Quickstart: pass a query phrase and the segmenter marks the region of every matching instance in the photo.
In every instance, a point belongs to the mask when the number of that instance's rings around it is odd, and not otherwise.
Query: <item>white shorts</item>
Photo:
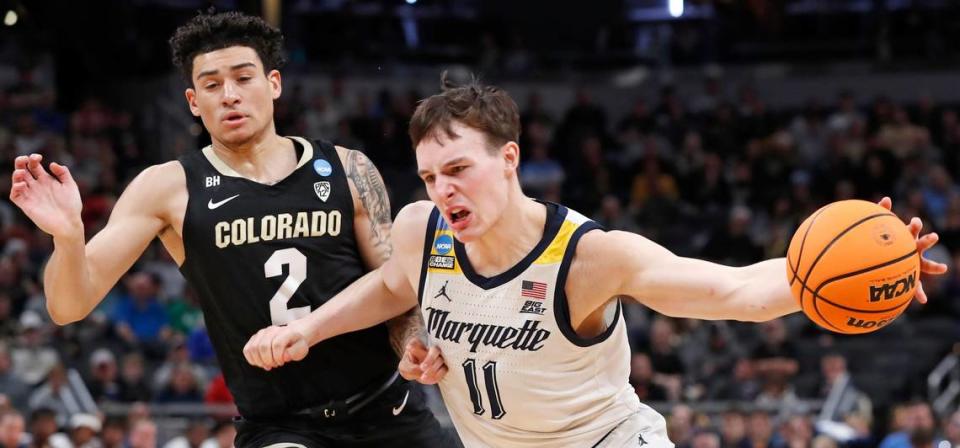
[[[676,446],[669,440],[664,417],[651,408],[644,406],[640,411],[630,416],[611,431],[595,448],[672,448]]]

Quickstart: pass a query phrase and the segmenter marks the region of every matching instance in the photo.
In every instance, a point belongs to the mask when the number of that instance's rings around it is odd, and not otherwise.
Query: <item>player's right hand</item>
[[[309,344],[305,335],[292,324],[283,326],[272,326],[262,329],[253,336],[244,347],[243,352],[246,359],[253,366],[262,368],[268,371],[290,362],[299,361],[306,357],[309,350]]]
[[[413,338],[407,344],[405,348],[404,354],[398,366],[398,370],[402,377],[410,381],[417,381],[423,384],[435,384],[442,380],[448,371],[440,349],[436,346],[432,346],[428,349],[419,338]]]
[[[27,156],[20,156],[15,159],[10,198],[41,230],[55,237],[83,236],[83,228],[81,217],[82,203],[78,187],[66,166],[51,162],[49,174],[41,164],[43,157],[39,154],[31,154]]]

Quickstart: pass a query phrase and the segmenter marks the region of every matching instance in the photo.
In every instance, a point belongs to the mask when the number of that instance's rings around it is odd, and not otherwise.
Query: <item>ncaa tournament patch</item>
[[[432,255],[429,257],[428,266],[431,268],[444,269],[453,270],[455,267],[455,258],[451,256],[436,255]]]
[[[326,177],[332,174],[332,166],[327,160],[323,159],[318,159],[314,161],[313,166],[318,175]]]
[[[451,251],[453,247],[453,240],[451,236],[447,234],[444,234],[439,236],[435,239],[434,246],[435,251],[440,255],[445,255]]]

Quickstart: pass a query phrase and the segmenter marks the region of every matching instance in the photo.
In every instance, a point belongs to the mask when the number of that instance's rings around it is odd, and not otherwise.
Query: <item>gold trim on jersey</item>
[[[202,149],[202,153],[216,170],[222,175],[233,177],[245,177],[232,168],[218,156],[212,147],[212,145],[208,145]],[[313,146],[308,140],[301,137],[291,136],[289,138],[303,144],[304,150],[296,168],[302,167],[313,158]]]
[[[573,233],[579,228],[582,223],[576,223],[568,219],[565,219],[556,235],[549,245],[532,264],[556,264],[562,262],[564,254],[568,246]]]

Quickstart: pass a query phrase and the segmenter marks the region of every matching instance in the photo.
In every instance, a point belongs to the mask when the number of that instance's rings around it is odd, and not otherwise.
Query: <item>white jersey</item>
[[[542,240],[520,263],[502,274],[489,278],[478,275],[436,208],[428,222],[419,289],[420,304],[430,341],[440,347],[449,370],[439,385],[445,403],[463,443],[468,447],[590,447],[599,445],[620,424],[639,414],[648,416],[649,427],[663,427],[663,418],[641,403],[628,382],[631,355],[619,301],[610,306],[607,330],[595,338],[581,339],[571,327],[564,286],[578,239],[586,232],[600,227],[580,214],[556,204],[547,204],[547,218]]]

